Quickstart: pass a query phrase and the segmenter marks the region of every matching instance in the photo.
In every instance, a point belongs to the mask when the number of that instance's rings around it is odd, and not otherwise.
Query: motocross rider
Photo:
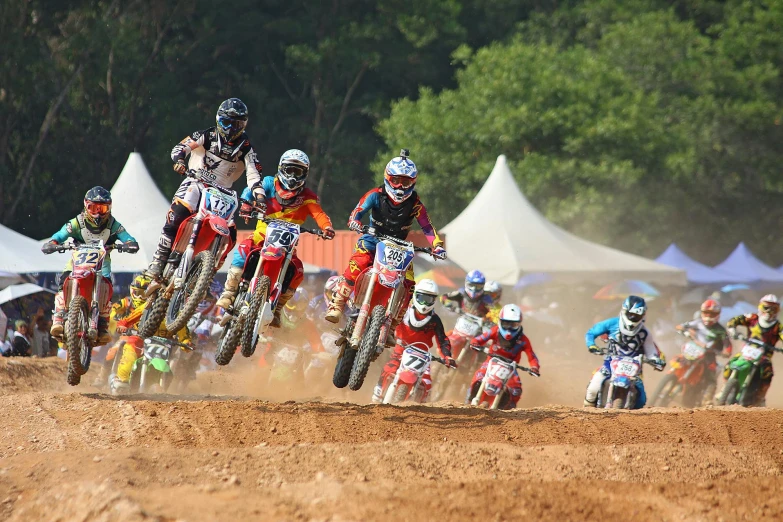
[[[326,239],[332,239],[335,234],[330,218],[323,210],[315,193],[305,186],[310,166],[310,160],[304,152],[292,148],[282,154],[276,175],[265,177],[256,198],[256,205],[270,218],[282,220],[301,225],[308,217],[312,217],[325,234]],[[227,310],[232,306],[241,278],[246,258],[252,248],[263,243],[266,235],[267,223],[259,218],[253,236],[241,242],[233,257],[223,294],[216,304]],[[283,287],[270,326],[280,328],[280,315],[283,308],[292,297],[304,278],[304,271],[302,262],[294,252],[285,277]],[[251,196],[250,190],[246,189],[242,195],[242,212],[249,212],[253,208],[246,202]]]
[[[644,320],[647,308],[645,300],[637,296],[629,296],[623,303],[619,316],[607,319],[596,324],[587,331],[585,339],[586,345],[591,353],[600,354],[601,350],[596,345],[596,338],[608,334],[609,342],[609,353],[633,357],[643,352],[646,357],[653,360],[652,364],[656,371],[663,371],[666,364],[664,356],[655,343],[651,332],[647,330]],[[595,407],[599,393],[604,382],[611,374],[610,364],[611,358],[607,356],[602,366],[596,371],[587,387],[584,403],[584,407]],[[636,381],[638,393],[635,410],[641,408],[646,404],[646,395],[641,378]]]
[[[686,332],[706,349],[705,362],[708,370],[705,374],[705,389],[704,396],[710,404],[717,386],[717,365],[716,356],[720,354],[726,356],[730,356],[732,349],[731,341],[725,328],[718,323],[721,310],[721,306],[715,299],[708,299],[700,306],[700,318],[675,326],[676,331]]]
[[[384,173],[384,184],[367,192],[361,199],[349,217],[348,226],[353,231],[362,232],[361,220],[369,211],[371,226],[376,233],[394,237],[402,240],[406,239],[415,218],[433,247],[433,256],[445,260],[446,254],[442,241],[433,227],[425,207],[414,190],[418,172],[415,164],[408,158],[409,150],[403,149],[398,157],[393,158],[386,166]],[[371,234],[363,234],[358,240],[348,265],[329,305],[325,318],[328,322],[337,323],[340,319],[347,301],[361,272],[372,264],[379,239]],[[393,321],[390,331],[394,331],[408,308],[415,283],[412,262],[407,271],[404,284],[407,291],[397,317]]]
[[[760,340],[771,346],[775,346],[779,340],[783,340],[783,329],[777,318],[780,308],[780,303],[777,297],[771,293],[761,298],[758,308],[758,314],[749,314],[732,317],[727,323],[729,333],[732,337],[736,337],[736,327],[743,326],[747,328],[748,337]],[[755,403],[761,406],[765,406],[765,398],[774,374],[771,359],[774,351],[768,350],[760,362],[760,384]],[[724,377],[728,378],[730,374],[729,364],[743,354],[739,353],[732,357],[724,369]]]
[[[116,250],[135,254],[140,247],[137,242],[111,214],[112,199],[109,190],[98,186],[89,189],[84,198],[84,208],[81,213],[69,221],[40,248],[44,254],[51,254],[69,238],[80,243],[103,241],[104,245],[111,245],[118,241],[123,242]],[[111,255],[107,253],[102,266],[101,274],[106,280],[108,288],[106,302],[102,303],[98,325],[97,345],[106,344],[112,340],[108,330],[111,305],[112,286],[111,281]],[[59,287],[55,299],[55,307],[50,334],[57,339],[62,338],[66,310],[63,289],[64,282],[73,270],[73,260],[70,260],[59,278]]]
[[[422,342],[429,348],[434,340],[441,357],[448,368],[456,368],[456,363],[451,355],[450,342],[446,335],[441,319],[434,311],[435,304],[439,293],[437,284],[429,279],[423,279],[415,285],[411,306],[407,310],[402,321],[395,330],[395,336],[397,342],[390,359],[383,368],[380,378],[374,389],[372,401],[377,403],[382,401],[382,393],[388,379],[393,378],[399,368],[405,347],[401,342],[407,344]],[[429,368],[421,380],[424,390],[421,402],[425,402],[432,385]]]
[[[440,296],[440,300],[442,305],[449,310],[456,313],[467,313],[482,318],[488,315],[492,304],[491,297],[485,293],[485,288],[486,280],[484,274],[478,270],[472,270],[466,275],[464,287],[449,293]],[[453,344],[454,354],[457,357],[469,340],[460,336],[451,336],[454,340]]]
[[[522,323],[523,317],[520,307],[514,304],[508,304],[503,307],[499,315],[499,322],[490,329],[473,339],[471,347],[483,347],[492,340],[489,350],[488,357],[474,376],[466,398],[466,404],[469,404],[476,394],[484,377],[492,355],[497,355],[520,362],[522,353],[527,356],[530,372],[538,376],[540,375],[540,365],[529,339],[523,332]],[[498,409],[511,409],[515,408],[522,394],[522,383],[516,371],[507,383],[509,393],[504,396]]]
[[[230,98],[221,103],[216,115],[216,126],[194,132],[185,138],[172,149],[171,156],[176,172],[184,176],[189,169],[198,171],[202,179],[229,190],[245,171],[249,190],[258,201],[263,200],[264,196],[261,179],[261,165],[247,135],[244,131],[248,121],[248,108],[239,98]],[[173,198],[152,262],[147,270],[147,274],[154,279],[159,278],[171,252],[174,240],[180,226],[184,220],[197,211],[201,193],[198,182],[188,176],[182,181]],[[236,241],[236,227],[231,227],[230,232],[232,241]]]

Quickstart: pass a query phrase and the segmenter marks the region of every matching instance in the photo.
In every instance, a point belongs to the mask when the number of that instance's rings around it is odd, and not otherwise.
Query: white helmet
[[[430,314],[434,308],[439,292],[437,284],[432,279],[422,279],[414,286],[413,300],[413,306],[418,313],[423,315]]]
[[[630,295],[624,302],[621,309],[619,327],[620,333],[626,336],[636,336],[642,328],[646,314],[647,308],[645,300],[641,297]]]
[[[509,304],[502,307],[498,320],[499,334],[507,341],[511,340],[521,331],[523,315],[520,307],[514,304]]]

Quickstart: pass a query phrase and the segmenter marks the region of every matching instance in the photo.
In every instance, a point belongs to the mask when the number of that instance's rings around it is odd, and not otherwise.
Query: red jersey
[[[492,343],[489,349],[489,355],[499,355],[515,361],[516,363],[520,363],[522,353],[526,354],[530,368],[538,371],[540,366],[539,362],[530,342],[526,335],[522,332],[514,339],[507,341],[498,334],[499,327],[496,324],[492,329],[474,338],[473,343],[480,346],[485,346],[491,339]]]

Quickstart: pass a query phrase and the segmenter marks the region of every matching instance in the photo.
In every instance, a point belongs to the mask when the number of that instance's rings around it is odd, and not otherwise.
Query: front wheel
[[[139,336],[143,338],[148,338],[154,336],[158,331],[165,318],[167,310],[169,306],[170,300],[163,297],[163,291],[158,291],[155,295],[148,298],[144,311],[140,320],[139,332]]]
[[[720,394],[718,398],[717,404],[721,406],[724,405],[732,405],[736,403],[737,399],[737,393],[739,389],[739,383],[736,377],[731,376],[726,382],[723,389]]]
[[[349,388],[355,391],[359,390],[362,386],[370,365],[376,353],[376,348],[379,342],[380,332],[385,316],[385,307],[378,305],[372,309],[368,325],[361,340],[359,349],[356,356],[350,376],[348,384]]]
[[[241,313],[229,323],[228,323],[221,334],[217,344],[215,358],[216,364],[223,366],[229,364],[235,354],[243,328],[245,320],[245,313]]]
[[[392,398],[391,404],[398,404],[403,402],[407,399],[409,389],[409,385],[405,384],[398,384],[398,385]]]
[[[170,334],[175,334],[185,327],[199,305],[203,301],[214,275],[215,259],[211,251],[205,250],[200,252],[194,257],[191,265],[188,269],[183,286],[174,292],[166,314],[166,327]]]
[[[759,370],[754,367],[746,378],[745,381],[745,385],[740,391],[737,400],[740,405],[744,407],[750,407],[755,405],[760,385]]]
[[[668,406],[674,396],[673,393],[678,383],[677,375],[670,373],[663,378],[654,392],[650,406],[655,408],[655,406],[664,407]]]
[[[66,346],[68,354],[67,383],[73,386],[80,384],[80,377],[86,373],[90,365],[92,345],[87,335],[89,324],[89,308],[86,299],[79,294],[71,300],[68,310],[68,321],[66,335]]]
[[[249,308],[242,332],[241,341],[241,352],[244,357],[248,357],[252,356],[256,348],[259,336],[258,334],[263,320],[262,311],[264,306],[268,300],[271,285],[271,281],[269,277],[265,275],[259,279],[251,299]]]

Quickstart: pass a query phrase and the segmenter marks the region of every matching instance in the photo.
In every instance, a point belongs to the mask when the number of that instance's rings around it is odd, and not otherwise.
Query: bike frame
[[[407,393],[403,401],[409,400],[418,390],[422,379],[431,366],[431,362],[433,359],[428,350],[415,345],[407,345],[401,356],[400,364],[392,380],[382,394],[384,404],[389,404],[392,400],[399,384],[400,383],[409,385]],[[415,351],[417,356],[427,361],[425,365],[419,370],[403,367],[403,360],[405,351],[410,350]]]
[[[101,273],[107,251],[106,247],[100,242],[101,252],[96,263],[91,266],[81,266],[77,264],[74,256],[72,271],[63,284],[64,292],[65,309],[67,310],[73,298],[80,294],[90,304],[90,319],[89,332],[84,332],[93,340],[97,338],[97,334],[101,305],[111,299],[113,288],[111,281],[103,277]],[[83,247],[95,250],[97,246],[86,244],[72,247],[77,252]]]
[[[489,409],[497,409],[506,390],[508,382],[517,371],[523,367],[517,365],[515,361],[511,360],[496,355],[490,356],[490,360],[483,378],[474,398],[471,402],[471,406],[477,406],[483,402],[488,402],[481,399],[492,397],[492,402]],[[491,375],[491,369],[493,362],[507,367],[511,371],[506,379],[498,379],[495,375]],[[490,385],[498,389],[498,393],[493,393],[486,388]],[[527,372],[527,367],[523,369]]]

